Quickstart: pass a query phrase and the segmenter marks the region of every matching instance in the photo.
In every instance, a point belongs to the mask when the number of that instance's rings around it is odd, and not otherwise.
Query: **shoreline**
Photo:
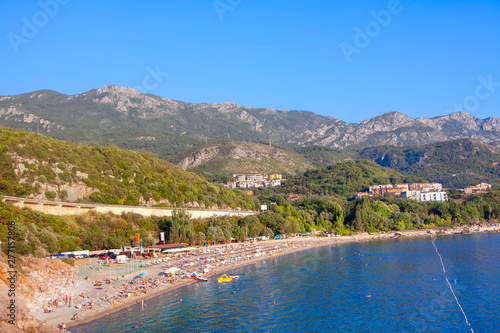
[[[356,234],[351,236],[325,237],[293,238],[279,240],[261,241],[256,246],[245,244],[247,252],[255,253],[255,249],[266,248],[265,255],[227,265],[215,267],[209,275],[210,278],[239,268],[274,258],[315,248],[349,243],[396,239],[400,239],[431,236],[460,234],[467,226],[451,229],[444,233],[440,233],[436,229],[413,230],[397,232],[370,234],[366,233]],[[85,309],[77,309],[66,307],[57,310],[60,315],[47,317],[40,309],[31,311],[34,317],[49,324],[59,328],[61,324],[65,324],[68,330],[73,327],[83,325],[113,313],[120,311],[143,301],[149,300],[165,293],[197,283],[199,281],[192,279],[186,279],[176,283],[163,284],[149,293],[132,298],[125,298],[121,304],[110,306],[93,311],[84,311]],[[487,227],[477,227],[470,233],[500,232],[500,226],[489,226]],[[158,277],[149,274],[156,271],[161,267],[152,266],[143,270],[151,277]],[[232,244],[211,246],[207,249],[218,251],[228,247]],[[71,320],[69,316],[77,311],[83,317],[77,321]],[[125,276],[123,281],[130,280],[139,271]],[[91,287],[84,292],[89,294],[97,289]],[[200,251],[208,248],[201,248]],[[106,295],[101,291],[102,296]]]
[[[132,306],[142,301],[146,301],[175,290],[197,283],[199,281],[192,279],[190,279],[175,285],[170,285],[166,288],[157,291],[151,294],[141,296],[136,298],[132,301],[126,303],[109,309],[103,310],[90,317],[81,320],[65,322],[68,329],[72,327],[83,325],[108,315],[122,310]],[[312,246],[297,248],[295,248],[287,252],[278,254],[271,257],[264,257],[256,258],[246,262],[241,263],[237,263],[231,267],[221,267],[209,275],[210,278],[221,274],[226,274],[231,271],[239,268],[255,264],[256,263],[291,254],[315,248],[338,244],[341,244],[353,242],[353,240],[348,241],[347,237],[343,238],[339,237],[328,242],[321,238],[310,238],[309,240],[315,243],[321,241],[325,242],[323,243]],[[281,241],[297,242],[301,239],[287,239]],[[345,240],[342,242],[335,242],[335,240]],[[304,239],[303,241],[308,241]]]

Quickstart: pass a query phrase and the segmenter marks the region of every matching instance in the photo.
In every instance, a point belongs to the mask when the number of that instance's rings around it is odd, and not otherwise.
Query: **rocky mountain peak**
[[[219,139],[230,134],[231,138],[242,140],[271,140],[278,144],[303,145],[323,145],[335,148],[363,148],[371,146],[389,145],[408,146],[465,138],[476,138],[488,142],[500,140],[500,118],[479,119],[465,112],[460,112],[433,118],[420,118],[414,119],[398,111],[394,111],[366,120],[359,124],[348,124],[336,118],[318,115],[308,111],[292,111],[245,107],[233,102],[221,103],[187,103],[149,94],[145,94],[133,88],[110,84],[78,95],[65,95],[49,91],[40,91],[13,96],[0,96],[0,123],[7,126],[33,129],[33,119],[43,119],[50,123],[51,127],[43,127],[45,133],[58,131],[65,132],[62,136],[74,138],[76,134],[97,128],[109,128],[101,124],[112,124],[113,129],[124,129],[133,128],[137,130],[130,138],[153,136],[144,129],[178,135],[180,141],[203,138]],[[113,138],[118,141],[125,141],[121,133],[119,138]]]
[[[140,98],[143,94],[143,93],[135,89],[127,87],[110,84],[109,84],[107,85],[106,85],[101,88],[97,89],[96,94],[98,95],[107,94],[105,93],[111,94],[118,97],[118,96],[123,95],[130,98]]]
[[[396,111],[392,111],[376,117],[371,118],[362,122],[359,127],[369,128],[376,131],[386,131],[393,130],[400,127],[410,126],[414,123],[414,119],[400,112]]]

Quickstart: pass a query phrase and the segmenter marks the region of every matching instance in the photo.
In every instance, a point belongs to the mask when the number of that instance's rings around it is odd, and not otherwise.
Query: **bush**
[[[67,200],[68,196],[68,192],[65,190],[63,190],[59,192],[59,198],[63,201]]]
[[[56,198],[57,194],[56,192],[52,191],[46,191],[45,193],[45,197],[49,200],[54,200]]]

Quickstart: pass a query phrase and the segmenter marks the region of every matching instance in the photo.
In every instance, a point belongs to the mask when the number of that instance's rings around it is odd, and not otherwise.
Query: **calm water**
[[[147,301],[145,311],[137,305],[85,325],[73,328],[71,332],[298,332],[472,332],[500,332],[500,233],[442,237],[435,241],[446,268],[446,274],[471,325],[467,326],[464,318],[446,282],[439,259],[429,238],[350,244],[314,249],[277,258],[234,270],[240,277],[239,281],[221,285],[213,278],[198,287],[191,285]],[[142,328],[134,329],[141,322],[145,323]]]

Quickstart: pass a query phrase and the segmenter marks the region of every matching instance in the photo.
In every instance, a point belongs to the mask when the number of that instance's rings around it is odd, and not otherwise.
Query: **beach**
[[[434,237],[438,234],[457,234],[463,232],[462,227],[441,232],[436,230],[415,230],[396,232],[371,234],[365,233],[342,237],[311,237],[303,238],[297,237],[279,240],[263,241],[256,243],[236,243],[197,248],[189,253],[175,256],[171,255],[150,259],[151,265],[135,273],[123,276],[75,277],[64,277],[65,281],[51,281],[55,288],[37,296],[37,301],[32,303],[31,312],[34,317],[51,325],[60,327],[64,324],[67,328],[88,322],[138,303],[144,304],[146,311],[149,299],[159,295],[190,284],[207,283],[190,278],[181,278],[182,274],[189,275],[193,272],[209,271],[203,275],[207,277],[227,273],[234,269],[260,261],[321,246],[328,246],[352,242],[360,242],[376,240],[395,239],[410,237]],[[483,226],[465,230],[473,232],[498,232],[500,228],[496,226]],[[175,277],[167,277],[159,274],[170,267],[176,267],[181,269]]]

